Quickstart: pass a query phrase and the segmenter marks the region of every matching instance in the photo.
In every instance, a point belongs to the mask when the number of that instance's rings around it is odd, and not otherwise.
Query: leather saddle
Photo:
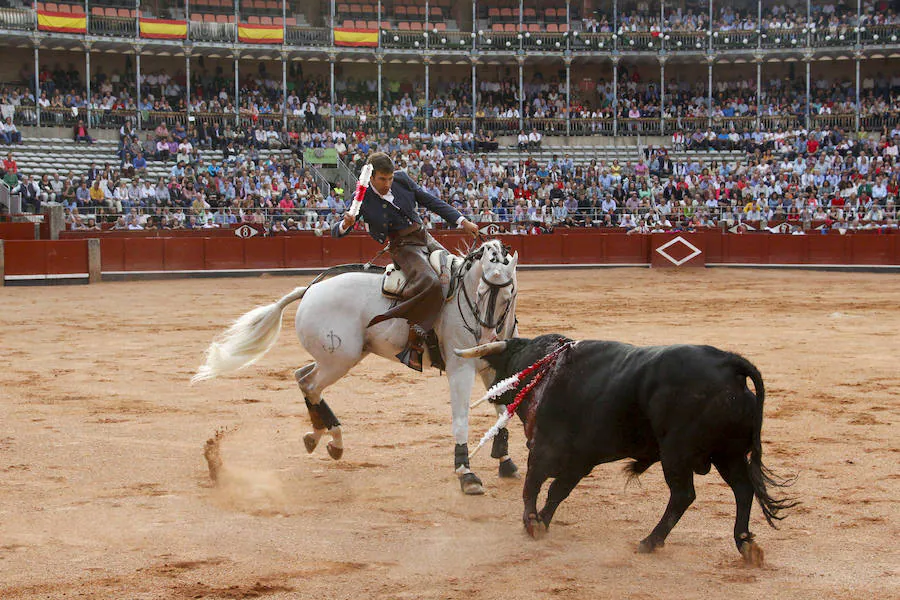
[[[463,262],[462,258],[454,255],[445,250],[436,250],[429,255],[430,264],[439,277],[444,291],[445,298],[451,298],[455,293],[456,275]],[[397,300],[405,299],[404,293],[407,283],[406,275],[393,263],[386,267],[382,282],[382,293],[387,297]]]

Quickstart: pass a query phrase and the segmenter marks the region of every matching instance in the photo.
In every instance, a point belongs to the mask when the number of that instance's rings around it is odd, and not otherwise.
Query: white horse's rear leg
[[[304,396],[310,419],[314,430],[304,435],[304,444],[309,454],[315,449],[322,436],[327,432],[333,438],[326,446],[329,454],[334,460],[341,459],[343,451],[342,433],[340,423],[328,404],[322,398],[322,391],[342,377],[356,364],[358,360],[350,364],[333,362],[328,365],[313,362],[295,371],[294,375]]]

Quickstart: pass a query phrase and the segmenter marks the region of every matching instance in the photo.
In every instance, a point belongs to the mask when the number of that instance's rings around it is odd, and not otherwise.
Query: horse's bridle
[[[499,327],[504,324],[517,295],[517,291],[514,287],[504,310],[496,320],[493,319],[495,310],[496,300],[500,290],[513,285],[515,279],[511,278],[505,282],[497,284],[491,282],[482,274],[481,279],[489,288],[489,300],[483,320],[479,314],[478,304],[472,301],[468,293],[464,278],[471,268],[475,260],[483,257],[483,248],[477,252],[466,257],[464,266],[459,271],[457,275],[458,280],[458,287],[462,288],[463,294],[457,293],[457,303],[459,312],[465,328],[474,336],[476,343],[480,340],[480,332],[474,326],[470,326],[463,310],[461,297],[465,299],[467,307],[474,317],[476,324],[499,333]]]

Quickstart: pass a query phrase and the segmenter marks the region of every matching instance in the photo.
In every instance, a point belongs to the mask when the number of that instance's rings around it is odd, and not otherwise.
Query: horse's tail
[[[735,354],[731,356],[742,375],[750,378],[754,385],[757,402],[752,437],[752,444],[749,458],[748,469],[753,490],[758,502],[769,525],[775,528],[775,522],[784,518],[779,512],[795,506],[799,503],[789,498],[774,498],[766,487],[785,487],[790,485],[795,481],[796,477],[785,479],[778,477],[762,463],[762,450],[761,435],[765,390],[761,374],[755,366],[743,357]]]
[[[283,310],[290,304],[302,298],[309,286],[297,288],[276,302],[265,306],[257,307],[239,318],[215,341],[207,349],[205,362],[191,379],[192,383],[214,378],[220,375],[232,372],[252,364],[264,356],[274,345],[281,330]]]

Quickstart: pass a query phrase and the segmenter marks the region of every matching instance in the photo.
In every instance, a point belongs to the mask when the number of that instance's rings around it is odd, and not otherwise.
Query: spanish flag
[[[334,28],[334,42],[336,46],[371,47],[376,47],[378,44],[378,30],[364,29],[356,29]]]
[[[143,38],[156,39],[185,39],[187,35],[187,21],[140,18],[140,35]]]
[[[238,35],[239,41],[245,43],[268,44],[283,44],[283,36],[284,32],[282,26],[262,25],[253,25],[245,23],[240,23],[238,27]]]
[[[45,31],[67,33],[86,33],[86,16],[82,14],[51,12],[40,10],[38,12],[38,30]]]

